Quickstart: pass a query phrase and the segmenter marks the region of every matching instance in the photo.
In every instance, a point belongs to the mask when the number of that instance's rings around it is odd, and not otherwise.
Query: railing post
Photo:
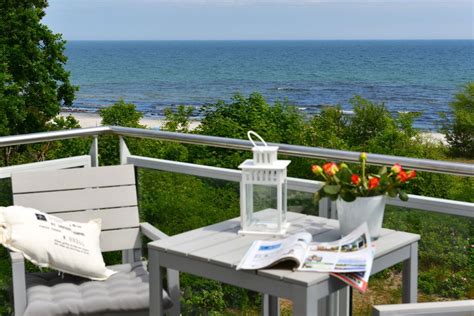
[[[93,138],[93,140],[90,149],[89,154],[91,157],[91,166],[93,167],[97,167],[99,166],[98,149],[98,135],[94,135]]]
[[[336,219],[338,218],[337,213],[337,206],[335,201],[330,201],[330,213],[331,211],[330,218],[332,219]]]
[[[330,206],[330,200],[327,198],[322,198],[319,202],[319,217],[329,218],[331,204]]]
[[[125,141],[122,136],[119,136],[120,154],[120,164],[122,165],[127,164],[127,160],[130,155],[131,157],[131,154],[127,146]]]
[[[140,260],[141,254],[141,249],[128,249],[122,251],[122,262],[125,263],[132,263],[138,260]],[[120,163],[122,165],[127,164],[127,160],[130,155],[131,155],[129,150],[122,136],[119,136]]]

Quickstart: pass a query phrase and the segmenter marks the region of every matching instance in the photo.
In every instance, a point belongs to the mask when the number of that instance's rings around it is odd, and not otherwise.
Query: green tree
[[[331,148],[336,149],[347,149],[348,145],[345,137],[348,132],[349,117],[344,114],[340,106],[334,107],[324,107],[320,113],[315,115],[309,122],[309,128],[307,131],[308,146]]]
[[[379,104],[370,101],[359,96],[355,96],[350,101],[354,111],[354,116],[351,118],[349,128],[350,132],[347,136],[352,146],[365,147],[370,140],[378,136],[388,129],[394,129],[395,125],[392,119],[389,111],[388,111],[383,103]]]
[[[102,118],[101,125],[107,125],[118,126],[140,128],[146,127],[140,124],[140,120],[143,116],[143,113],[137,111],[135,105],[132,103],[127,103],[122,99],[121,99],[109,107],[103,108],[100,111],[100,115]]]
[[[200,134],[233,138],[247,139],[247,131],[252,130],[258,133],[268,142],[273,142],[291,144],[303,144],[305,135],[304,130],[305,124],[303,115],[286,101],[282,102],[277,101],[271,106],[260,93],[253,93],[246,97],[240,94],[235,94],[232,98],[230,104],[220,100],[214,104],[209,104],[202,108],[201,113],[203,117],[201,124],[195,131]],[[201,163],[225,167],[236,168],[249,154],[226,149],[208,148],[204,150],[200,148],[194,152],[191,156]],[[294,168],[294,162],[290,168]]]
[[[106,125],[127,127],[140,128],[146,127],[140,124],[140,120],[143,116],[143,113],[137,111],[135,105],[131,103],[127,103],[121,99],[109,107],[103,108],[99,111],[102,118],[101,124]],[[120,164],[119,153],[119,140],[113,135],[105,135],[100,138],[99,145],[99,154],[101,165],[113,165]],[[137,144],[137,142],[131,141],[126,144]]]
[[[454,99],[450,104],[450,106],[453,111],[453,120],[446,123],[442,131],[446,134],[446,138],[450,146],[450,150],[453,155],[474,159],[474,82],[470,82],[464,86],[463,90],[456,94]]]
[[[64,53],[65,43],[60,34],[55,34],[45,25],[40,22],[45,15],[45,10],[48,5],[47,0],[2,0],[0,6],[0,135],[7,135],[28,133],[46,130],[46,123],[58,114],[62,105],[70,106],[74,98],[75,87],[70,83],[69,74],[64,68],[67,59]]]
[[[164,130],[176,132],[183,132],[185,133],[190,132],[190,117],[194,111],[194,107],[190,106],[179,105],[176,111],[171,108],[166,108],[164,112],[166,119],[163,129]]]

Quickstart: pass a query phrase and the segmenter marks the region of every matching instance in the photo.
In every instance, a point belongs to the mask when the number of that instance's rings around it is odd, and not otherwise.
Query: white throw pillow
[[[40,267],[48,267],[63,272],[95,280],[104,280],[116,272],[106,268],[100,248],[101,219],[96,219],[83,223],[63,220],[55,216],[30,208],[19,206],[11,206],[9,207],[0,207],[0,242],[8,249],[22,253],[28,260]]]

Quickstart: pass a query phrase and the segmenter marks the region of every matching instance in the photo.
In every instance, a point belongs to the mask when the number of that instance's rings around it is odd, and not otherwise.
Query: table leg
[[[343,316],[347,316],[352,315],[351,307],[352,293],[352,289],[350,286],[346,286],[346,287],[340,290],[338,295],[339,301],[338,311],[338,315]]]
[[[280,316],[279,300],[278,297],[272,296],[267,294],[263,294],[263,310],[262,314],[265,316]]]
[[[294,300],[293,301],[293,315],[296,316],[316,316],[319,314],[318,311],[318,300],[313,297],[315,296],[312,297],[306,293],[301,293],[301,295],[300,296],[296,296]]]
[[[403,292],[402,299],[403,303],[417,303],[417,288],[418,266],[418,244],[417,242],[410,245],[410,257],[403,262]]]
[[[329,298],[328,311],[328,315],[335,316],[349,316],[350,314],[351,287],[347,286],[334,293],[330,294]]]
[[[168,312],[168,314],[174,316],[178,316],[181,314],[180,297],[181,296],[180,289],[179,275],[179,271],[170,269],[167,269],[167,275],[168,293],[173,303],[173,305]]]
[[[148,267],[149,273],[149,316],[163,316],[163,303],[162,305],[163,297],[162,276],[161,269],[159,263],[158,252],[154,250],[149,248],[149,263]]]

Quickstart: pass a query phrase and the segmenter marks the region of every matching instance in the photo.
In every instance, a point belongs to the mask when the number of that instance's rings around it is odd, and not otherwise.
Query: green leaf
[[[321,196],[319,192],[315,192],[317,193],[314,193],[313,198],[313,202],[316,203],[320,201],[322,197]]]
[[[380,168],[378,174],[381,175],[387,174],[387,168],[388,167],[384,166]]]
[[[344,168],[338,173],[339,178],[342,182],[349,183],[351,182],[351,178],[352,174],[350,170],[348,168]]]
[[[356,199],[356,196],[350,192],[348,191],[344,191],[342,192],[341,193],[341,197],[344,201],[348,202],[352,202],[353,201]]]
[[[325,193],[329,195],[337,195],[339,192],[341,188],[341,186],[339,185],[325,185],[323,188]]]
[[[398,192],[397,191],[395,188],[393,188],[387,191],[389,196],[392,197],[396,197]]]
[[[409,200],[408,199],[408,196],[406,192],[401,190],[399,192],[399,196],[400,200],[405,201]]]

